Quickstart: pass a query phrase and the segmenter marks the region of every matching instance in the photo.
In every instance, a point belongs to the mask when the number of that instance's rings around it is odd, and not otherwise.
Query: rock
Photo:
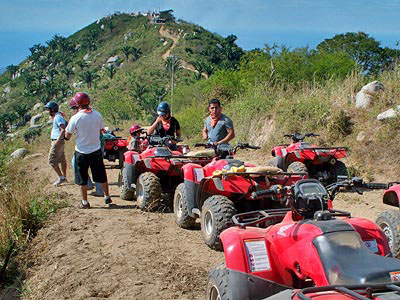
[[[168,43],[168,41],[164,41],[163,46],[166,46]]]
[[[88,60],[90,56],[88,52],[86,55],[85,53],[85,56],[83,58],[84,61],[87,61]]]
[[[28,153],[28,150],[24,148],[20,148],[16,150],[11,154],[11,158],[15,159],[22,158]]]
[[[7,86],[8,87],[4,88],[3,92],[6,94],[9,94],[11,92],[11,88]]]
[[[373,95],[379,92],[384,90],[384,86],[381,82],[375,81],[373,81],[362,87],[361,91],[363,91],[369,94],[371,94]]]
[[[82,81],[78,82],[73,83],[73,87],[76,88],[81,88],[81,87],[83,83]]]
[[[105,25],[103,23],[100,27],[101,30],[104,30],[105,29]]]
[[[6,134],[6,136],[12,139],[13,138],[17,135],[16,134],[10,133],[8,134]]]
[[[33,111],[35,111],[40,109],[44,106],[43,105],[42,103],[36,103],[33,107]]]
[[[41,153],[33,153],[35,154],[28,155],[23,158],[23,160],[31,160],[39,157],[43,157],[43,154]]]
[[[385,86],[381,83],[377,81],[373,81],[362,87],[360,91],[357,93],[356,98],[356,107],[359,108],[366,108],[370,106],[370,105],[374,100],[374,95],[376,95],[379,91],[383,91]]]
[[[30,125],[31,127],[38,124],[36,123],[41,119],[43,114],[41,113],[38,114],[34,116],[30,119]]]
[[[356,98],[356,107],[359,108],[365,108],[369,107],[369,106],[372,102],[374,100],[373,96],[366,93],[362,91],[361,91],[357,93]]]
[[[75,47],[76,52],[77,51],[81,48],[81,44],[77,44]]]
[[[28,131],[31,130],[42,128],[42,125],[34,125],[32,126],[31,126],[27,129]]]
[[[362,131],[357,135],[356,140],[359,142],[365,141],[364,140],[366,137],[366,133],[363,131]]]
[[[110,57],[107,61],[107,63],[116,63],[118,61],[119,57],[117,54],[116,56]]]
[[[399,114],[399,112],[393,109],[390,109],[386,111],[381,113],[377,116],[377,120],[381,121],[392,118],[397,117]]]
[[[100,23],[100,19],[99,18],[96,22],[96,24],[99,24]]]

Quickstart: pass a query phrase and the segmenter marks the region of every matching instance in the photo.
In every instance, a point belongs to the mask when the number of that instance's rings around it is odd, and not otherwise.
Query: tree
[[[142,52],[140,48],[132,47],[131,50],[132,57],[133,61],[135,61],[141,56]]]
[[[66,76],[66,77],[68,81],[70,77],[73,73],[73,69],[72,67],[68,65],[64,65],[64,66],[60,68],[60,72]]]
[[[128,60],[129,56],[130,55],[132,50],[130,46],[125,46],[120,49],[123,51],[123,52],[127,60]]]
[[[175,22],[175,18],[173,14],[174,11],[171,8],[170,10],[162,11],[160,13],[160,18],[165,20],[167,24],[168,23],[173,23]]]
[[[113,22],[111,18],[107,24],[108,27],[110,31],[111,34],[113,30],[113,29],[117,27],[116,26]]]
[[[317,50],[320,52],[336,53],[337,52],[344,52],[352,58],[357,64],[361,66],[364,71],[369,72],[378,72],[383,67],[387,65],[398,55],[398,51],[388,51],[380,47],[380,43],[366,33],[362,32],[355,33],[353,32],[349,32],[345,34],[339,34],[330,39],[326,39],[317,46]]]
[[[105,71],[109,78],[112,79],[113,79],[114,76],[117,70],[117,68],[112,64],[111,64],[106,67],[105,66]]]
[[[134,92],[133,90],[133,95],[140,104],[143,99],[144,94],[147,92],[146,86],[139,83],[135,83]]]
[[[6,67],[6,68],[9,73],[11,77],[11,79],[13,79],[18,71],[19,70],[19,66],[14,65],[10,65]]]
[[[80,74],[79,76],[83,82],[84,81],[86,83],[88,88],[91,88],[92,84],[99,76],[96,72],[97,71],[91,70],[86,70],[86,71]]]

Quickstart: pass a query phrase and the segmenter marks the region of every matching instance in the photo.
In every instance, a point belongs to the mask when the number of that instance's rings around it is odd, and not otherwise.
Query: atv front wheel
[[[308,176],[308,170],[305,164],[301,162],[295,161],[297,162],[293,162],[290,164],[289,165],[287,169],[287,172],[292,173],[306,173]]]
[[[136,188],[136,193],[137,203],[138,207],[142,210],[149,209],[153,209],[156,202],[161,199],[161,186],[159,178],[155,174],[148,172],[142,173],[139,177],[137,181]]]
[[[384,233],[388,241],[389,246],[394,257],[400,257],[400,211],[388,210],[381,213],[377,218],[376,223]]]
[[[228,300],[232,299],[231,296],[231,292],[228,285],[228,276],[226,268],[225,263],[223,263],[213,268],[209,272],[206,294],[206,300]]]
[[[186,184],[182,183],[177,186],[177,187],[175,191],[174,198],[174,207],[175,221],[178,226],[185,229],[189,229],[193,227],[195,223],[195,218],[191,217],[188,210],[187,203],[187,199],[185,185]]]
[[[217,250],[222,250],[222,243],[220,239],[220,235],[223,230],[227,228],[231,222],[232,217],[236,214],[236,210],[233,202],[224,196],[219,195],[215,195],[206,199],[202,207],[201,218],[201,230],[203,239],[206,244],[211,248]]]
[[[123,170],[122,168],[122,183],[120,197],[123,200],[131,200],[131,201],[135,200],[135,189],[129,186],[127,178],[126,169],[125,167]]]

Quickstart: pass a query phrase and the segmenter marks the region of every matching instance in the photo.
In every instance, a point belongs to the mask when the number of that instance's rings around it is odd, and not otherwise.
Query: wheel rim
[[[207,300],[221,300],[221,297],[219,293],[218,289],[214,284],[210,289],[210,291],[209,296]]]
[[[391,230],[388,224],[383,223],[379,225],[385,235],[388,241],[389,246],[392,250],[393,248],[393,235]]]
[[[206,211],[204,219],[204,225],[205,231],[207,235],[207,236],[211,236],[211,235],[213,231],[213,227],[214,219],[212,213],[210,211]]]
[[[144,190],[141,182],[139,180],[137,187],[137,200],[140,202],[142,200],[144,192]]]
[[[178,193],[176,197],[175,203],[176,211],[176,215],[178,219],[180,219],[182,215],[183,207],[182,202],[182,198],[180,194]]]

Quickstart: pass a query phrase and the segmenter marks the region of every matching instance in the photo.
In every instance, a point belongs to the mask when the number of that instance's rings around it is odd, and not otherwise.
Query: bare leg
[[[66,177],[67,173],[66,175],[67,169],[67,163],[65,159],[64,160],[63,162],[62,160],[61,166],[62,174],[63,174],[62,176]]]
[[[87,197],[88,186],[86,185],[81,185],[80,187],[82,199],[86,201],[87,201],[88,198]]]
[[[64,176],[61,171],[58,164],[53,164],[55,165],[51,165],[53,169],[54,169],[58,176]]]
[[[109,196],[109,188],[107,180],[106,182],[102,183],[100,183],[105,196]]]

